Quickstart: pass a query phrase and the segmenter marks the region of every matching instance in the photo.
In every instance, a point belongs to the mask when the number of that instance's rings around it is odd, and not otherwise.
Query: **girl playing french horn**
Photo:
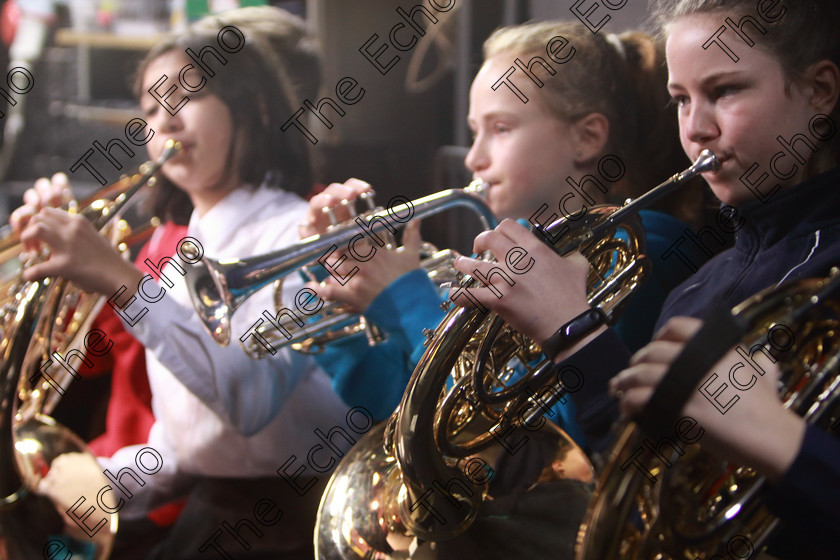
[[[569,213],[580,214],[593,204],[634,196],[685,167],[685,158],[675,143],[662,140],[676,135],[676,119],[663,109],[666,99],[661,48],[643,32],[618,35],[593,34],[581,24],[566,22],[540,22],[499,29],[484,43],[484,62],[471,87],[468,123],[475,138],[464,162],[474,175],[488,183],[488,206],[499,217],[545,222],[569,195],[575,198],[564,206]],[[344,285],[330,278],[324,284],[310,284],[323,298],[347,302],[391,337],[375,348],[358,339],[330,345],[317,359],[333,378],[335,388],[347,402],[361,402],[383,419],[397,406],[407,380],[423,350],[423,328],[434,328],[443,317],[439,296],[423,270],[418,269],[419,224],[411,221],[404,231],[404,251],[378,251],[371,260],[359,264],[359,272]],[[649,254],[654,258],[654,277],[626,311],[636,322],[619,325],[624,339],[632,347],[640,347],[650,335],[665,293],[691,273],[678,259],[664,257],[669,245],[687,225],[662,211],[643,212]],[[303,235],[324,231],[328,224],[321,208],[330,206],[338,217],[343,217],[340,202],[371,189],[364,181],[350,180],[342,185],[334,184],[312,199]],[[541,88],[518,72],[512,79],[530,102],[524,103],[509,89],[492,87],[518,59],[528,61],[540,56],[557,75],[533,66],[544,84]],[[684,219],[693,219],[698,212],[699,192],[695,190],[666,199],[664,209]],[[573,48],[575,54],[561,66],[547,59],[545,45],[558,36],[568,39],[565,55]],[[624,167],[614,182],[604,177],[598,166],[606,158]],[[582,443],[584,439],[572,422],[573,412],[561,406],[566,428]],[[691,257],[701,263],[707,258],[698,251]]]
[[[138,298],[133,309],[127,304],[147,270],[127,262],[80,217],[50,206],[61,199],[67,179],[40,180],[12,218],[28,251],[49,246],[50,258],[23,273],[30,279],[61,275],[87,290],[111,297],[123,286],[127,289],[116,302],[132,318],[145,306],[148,311],[134,324],[126,320],[124,329],[143,344],[155,418],[147,438],[99,460],[113,475],[133,466],[137,449],[151,446],[162,458],[161,468],[152,475],[142,475],[142,485],[129,475],[116,476],[127,491],[116,495],[122,500],[119,557],[204,558],[221,550],[235,558],[311,558],[314,517],[319,493],[316,487],[301,497],[276,472],[290,456],[306,457],[313,431],[344,424],[346,409],[331,389],[328,379],[309,358],[287,350],[266,362],[254,362],[236,345],[221,348],[205,331],[193,310],[182,275],[169,263],[156,278],[161,298],[149,304]],[[306,140],[280,131],[297,100],[281,62],[264,39],[244,25],[239,30],[243,43],[236,53],[222,53],[226,63],[208,53],[203,59],[214,75],[193,68],[187,75],[192,84],[205,80],[200,92],[175,90],[166,107],[148,92],[163,77],[169,79],[159,91],[164,92],[190,62],[185,50],[197,53],[214,44],[221,29],[235,26],[236,16],[229,13],[221,18],[209,17],[194,24],[186,32],[157,44],[141,63],[135,88],[150,138],[147,147],[150,158],[157,158],[167,140],[180,141],[183,150],[164,165],[152,199],[155,212],[167,222],[150,241],[154,264],[174,253],[177,239],[187,235],[199,241],[206,255],[255,255],[296,242],[296,224],[307,210],[303,197],[312,187],[311,161]],[[163,537],[138,521],[157,505],[179,497],[188,498],[175,526]],[[255,503],[274,504],[260,513],[262,522],[275,521],[260,535],[246,532],[247,548],[229,534],[219,535],[223,522],[253,519]],[[239,324],[233,323],[234,336],[240,336],[264,309],[273,309],[272,296],[267,292],[249,301]],[[286,299],[301,287],[297,278],[286,283]],[[96,504],[95,491],[86,502]],[[70,506],[79,497],[67,495]]]
[[[592,204],[633,196],[685,167],[685,159],[675,142],[663,142],[661,138],[676,138],[676,119],[667,111],[661,46],[643,32],[618,35],[593,34],[579,23],[545,22],[503,28],[493,33],[484,46],[485,61],[471,86],[468,123],[475,137],[465,162],[474,175],[488,184],[488,205],[497,216],[532,220],[542,225],[558,207],[579,217]],[[351,265],[360,269],[345,285],[331,278],[324,284],[309,284],[324,298],[348,302],[390,337],[372,348],[362,337],[328,345],[317,359],[334,380],[334,388],[348,402],[362,402],[382,419],[390,414],[401,398],[415,364],[424,351],[424,328],[435,328],[443,316],[440,297],[424,270],[418,269],[419,224],[410,222],[403,234],[404,249],[386,252],[379,247],[371,260]],[[462,536],[434,543],[437,558],[571,558],[578,526],[590,494],[592,474],[584,453],[568,441],[557,445],[554,429],[527,434],[527,444],[516,450],[486,455],[494,478],[489,483],[490,499],[483,501],[474,522]],[[683,222],[658,210],[642,213],[649,251],[654,260],[653,279],[627,310],[623,333],[628,344],[639,345],[648,337],[666,291],[690,273],[680,261],[664,258],[670,243],[687,227]],[[327,225],[320,207],[331,206],[337,217],[342,217],[341,199],[352,199],[371,186],[353,179],[342,185],[332,185],[310,201],[310,211],[302,235],[323,231]],[[540,87],[519,73],[512,78],[529,101],[525,104],[511,89],[493,86],[518,59],[528,62],[539,56],[555,73],[532,66],[544,85]],[[549,414],[582,448],[593,447],[576,422],[572,401],[554,406]],[[548,59],[545,46],[560,35],[575,54],[561,66]],[[686,216],[683,206],[693,197],[685,195],[668,200],[668,209]]]
[[[680,349],[698,328],[698,321],[712,306],[732,307],[756,292],[787,280],[824,276],[840,261],[840,224],[836,210],[840,202],[837,133],[840,87],[840,6],[832,0],[812,0],[765,3],[748,0],[675,0],[658,2],[658,11],[667,40],[668,86],[680,123],[680,140],[690,158],[707,148],[715,151],[722,163],[720,170],[703,174],[713,193],[722,203],[735,206],[743,219],[734,247],[716,256],[683,284],[671,292],[660,315],[657,339],[632,357],[611,328],[599,327],[555,357],[556,362],[573,363],[587,373],[585,389],[574,395],[580,414],[598,420],[583,425],[591,440],[605,439],[619,409],[630,415],[639,412]],[[683,410],[705,428],[704,442],[727,458],[748,463],[771,481],[767,504],[783,523],[769,552],[781,558],[836,558],[835,532],[840,523],[840,442],[782,407],[773,382],[773,366],[765,361],[769,371],[731,415],[723,416],[697,391]],[[474,297],[536,340],[545,342],[562,326],[574,325],[579,312],[587,308],[581,276],[588,265],[580,257],[559,258],[517,224],[506,220],[494,231],[477,236],[474,249],[501,255],[512,245],[534,251],[535,267],[498,300],[486,287],[472,290]],[[455,266],[464,273],[491,265],[462,257]]]

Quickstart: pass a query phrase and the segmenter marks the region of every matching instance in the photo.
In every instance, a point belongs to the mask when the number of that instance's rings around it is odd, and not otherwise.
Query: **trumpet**
[[[387,209],[374,209],[356,218],[357,222],[342,223],[321,235],[314,235],[286,248],[270,253],[243,259],[211,259],[206,257],[192,267],[185,279],[195,308],[206,329],[220,345],[228,345],[231,336],[230,321],[232,315],[249,297],[269,284],[275,283],[275,304],[279,310],[282,306],[280,296],[283,278],[293,272],[302,271],[314,279],[314,274],[309,268],[323,255],[338,246],[346,245],[355,236],[359,235],[358,220],[363,220],[371,234],[381,233],[389,227],[386,221],[389,215],[410,215],[414,219],[420,219],[456,207],[465,207],[475,213],[486,230],[497,226],[497,220],[481,196],[487,185],[476,179],[467,188],[446,190]],[[309,322],[293,333],[282,333],[274,326],[259,331],[259,336],[273,348],[281,348],[289,344],[298,351],[311,352],[329,342],[365,329],[364,318],[351,312],[344,305],[332,303],[323,306],[317,315],[310,316]],[[428,256],[421,264],[437,284],[450,282],[454,277],[452,262],[457,255],[449,250],[438,251],[426,243]],[[242,344],[247,353],[253,357],[265,357],[266,346],[256,341],[258,337],[249,337]]]
[[[584,379],[578,370],[555,367],[536,343],[509,326],[494,313],[463,307],[452,309],[430,335],[426,349],[410,379],[400,405],[386,425],[370,431],[342,460],[330,479],[319,509],[315,534],[316,557],[322,560],[360,560],[364,558],[401,559],[411,548],[447,548],[451,558],[489,541],[488,550],[509,552],[510,557],[523,557],[522,552],[511,546],[507,535],[495,535],[492,519],[513,519],[523,514],[519,504],[533,504],[552,491],[566,502],[528,518],[558,539],[556,543],[531,543],[530,557],[571,557],[579,523],[588,502],[595,471],[583,452],[561,429],[541,417]],[[591,306],[599,306],[611,320],[615,318],[628,297],[644,281],[650,262],[644,254],[644,232],[637,212],[701,173],[720,167],[715,154],[705,149],[695,163],[639,198],[620,207],[600,205],[574,221],[562,218],[546,227],[539,237],[550,240],[555,251],[562,255],[578,250],[591,262],[586,294]],[[460,286],[468,288],[479,284],[469,276]],[[474,526],[483,510],[482,526]]]
[[[83,340],[105,298],[83,292],[65,280],[56,277],[28,283],[19,276],[0,310],[0,389],[4,395],[0,409],[0,443],[5,450],[0,455],[0,558],[34,558],[61,550],[73,550],[82,545],[90,557],[103,560],[109,556],[117,526],[117,515],[113,512],[106,517],[106,530],[80,535],[78,529],[66,516],[71,514],[56,491],[67,497],[78,485],[78,480],[96,480],[107,486],[107,482],[93,456],[81,439],[47,415],[58,401],[57,390],[38,373],[56,353],[68,357],[83,347]],[[121,193],[112,201],[98,198],[77,211],[91,220],[95,227],[119,246],[124,240],[127,230],[121,218],[122,211],[135,193],[151,181],[164,162],[178,151],[179,145],[169,144],[157,163],[144,164],[142,172],[121,182]],[[72,376],[68,370],[51,376],[52,382],[60,386],[68,386]],[[34,254],[24,264],[24,268],[41,257]],[[16,240],[11,238],[3,248],[15,247]]]

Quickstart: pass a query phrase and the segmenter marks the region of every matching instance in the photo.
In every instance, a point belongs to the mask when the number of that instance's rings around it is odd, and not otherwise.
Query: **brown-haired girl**
[[[135,538],[128,546],[159,545],[156,558],[197,558],[223,550],[237,558],[277,556],[311,559],[317,487],[303,497],[276,473],[290,457],[307,457],[313,430],[345,425],[345,407],[331,389],[327,378],[308,357],[288,351],[262,362],[252,361],[236,344],[222,348],[205,333],[193,310],[182,275],[174,265],[190,268],[177,257],[163,268],[157,289],[145,284],[146,299],[130,300],[145,273],[126,261],[80,217],[50,207],[37,210],[37,199],[14,215],[25,245],[30,251],[45,243],[50,249],[49,259],[24,271],[28,279],[62,275],[87,290],[110,297],[125,287],[115,303],[129,333],[144,345],[155,421],[146,442],[123,448],[101,463],[113,474],[133,465],[138,448],[152,447],[162,459],[160,468],[137,485],[126,475],[120,480],[132,494],[120,494],[122,519],[135,519],[166,500],[187,495],[186,507],[166,540],[159,543]],[[307,141],[280,129],[297,103],[279,60],[261,38],[221,21],[215,26],[204,21],[153,48],[140,67],[137,90],[150,139],[146,145],[151,158],[158,158],[167,139],[181,142],[183,150],[164,165],[154,203],[157,213],[171,222],[151,243],[163,242],[173,222],[185,224],[184,234],[197,239],[207,256],[255,256],[297,241],[296,225],[307,209],[302,197],[313,185]],[[217,535],[223,523],[253,518],[254,506],[260,501],[273,503],[259,515],[272,526],[243,546],[229,534]],[[273,310],[273,296],[267,292],[251,299],[233,320],[233,337],[241,336],[264,310]],[[180,86],[167,98],[168,108],[149,93],[150,88],[164,94],[180,77],[197,91],[184,91]],[[188,57],[187,49],[197,54],[209,46],[218,53],[203,55],[201,66]],[[287,301],[301,286],[294,277],[283,290]],[[51,186],[41,184],[42,199],[48,199]],[[218,37],[223,33],[229,49],[221,49]]]

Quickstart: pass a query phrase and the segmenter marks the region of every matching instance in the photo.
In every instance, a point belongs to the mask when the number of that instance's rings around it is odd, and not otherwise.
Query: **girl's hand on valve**
[[[86,291],[110,296],[124,285],[132,292],[144,275],[130,263],[126,262],[106,238],[101,235],[85,217],[54,208],[43,208],[28,220],[28,224],[21,234],[21,240],[25,248],[37,248],[44,244],[49,248],[49,257],[45,260],[29,266],[23,272],[24,278],[30,281],[55,276],[67,279]]]
[[[331,275],[324,283],[311,282],[306,285],[325,300],[338,301],[348,304],[353,312],[363,313],[383,290],[402,275],[420,267],[419,251],[422,244],[420,233],[420,222],[412,219],[403,229],[402,241],[404,246],[395,249],[373,245],[365,238],[353,245],[354,254],[334,252],[328,262],[335,262],[343,256],[347,258],[334,273],[344,278],[351,275],[343,284]]]
[[[744,364],[745,357],[733,348],[717,362],[704,378],[704,383],[717,373],[706,394],[696,390],[681,412],[697,424],[691,432],[705,448],[728,460],[753,466],[772,481],[778,481],[790,467],[799,451],[805,430],[805,424],[801,418],[783,406],[778,396],[777,385],[780,373],[779,368],[760,352],[755,353],[755,362],[762,371],[755,370],[752,364]],[[676,317],[669,320],[655,336],[654,341],[638,351],[631,359],[629,366],[610,381],[609,389],[611,394],[619,399],[621,412],[630,417],[642,410],[676,358],[702,325],[700,320],[687,317]],[[736,380],[741,389],[734,388]]]
[[[325,233],[330,225],[347,221],[356,214],[352,211],[354,201],[361,196],[369,193],[372,197],[373,191],[370,184],[355,178],[351,178],[344,183],[332,183],[322,192],[312,197],[305,219],[299,226],[299,233],[302,238]]]
[[[34,215],[43,208],[59,208],[73,200],[73,194],[67,176],[63,173],[56,173],[50,179],[42,178],[36,180],[33,186],[25,191],[23,198],[24,204],[13,211],[10,217],[10,224],[15,232],[20,234]]]
[[[450,301],[462,306],[479,304],[495,312],[516,329],[539,343],[545,342],[559,327],[590,308],[586,298],[586,281],[590,263],[578,252],[562,258],[524,227],[512,219],[504,219],[495,230],[483,232],[476,237],[473,250],[479,255],[489,250],[498,262],[489,262],[460,256],[455,262],[455,269],[472,276],[481,282],[481,287],[467,289],[457,288],[450,289]],[[592,335],[600,333],[601,328]]]

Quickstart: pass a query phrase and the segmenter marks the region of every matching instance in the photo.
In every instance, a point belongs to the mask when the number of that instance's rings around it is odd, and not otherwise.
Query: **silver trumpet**
[[[278,310],[282,309],[281,292],[283,278],[292,272],[301,271],[311,278],[315,277],[310,268],[318,265],[317,260],[333,249],[348,244],[353,237],[360,234],[360,225],[353,220],[336,225],[324,234],[311,236],[291,246],[269,253],[247,258],[203,259],[192,267],[187,276],[187,284],[195,309],[209,333],[221,345],[229,345],[231,316],[249,297],[271,283],[275,283],[275,304]],[[271,351],[258,341],[260,336],[271,348],[281,348],[290,345],[298,351],[315,352],[326,343],[364,330],[371,334],[370,325],[365,324],[364,317],[350,311],[346,305],[335,302],[326,303],[316,314],[309,315],[305,324],[291,331],[280,331],[273,325],[258,331],[258,337],[249,337],[242,344],[248,355],[260,359]],[[385,232],[389,227],[401,227],[404,223],[385,222],[391,216],[411,215],[411,219],[421,219],[455,207],[465,207],[475,212],[485,230],[497,226],[497,220],[481,196],[488,186],[476,179],[467,188],[446,190],[387,209],[376,208],[355,218],[364,221],[369,232],[374,235]],[[421,264],[437,285],[453,281],[454,273],[452,262],[458,254],[449,250],[438,251],[426,243],[428,256]],[[374,332],[370,338],[375,339],[379,336]]]

